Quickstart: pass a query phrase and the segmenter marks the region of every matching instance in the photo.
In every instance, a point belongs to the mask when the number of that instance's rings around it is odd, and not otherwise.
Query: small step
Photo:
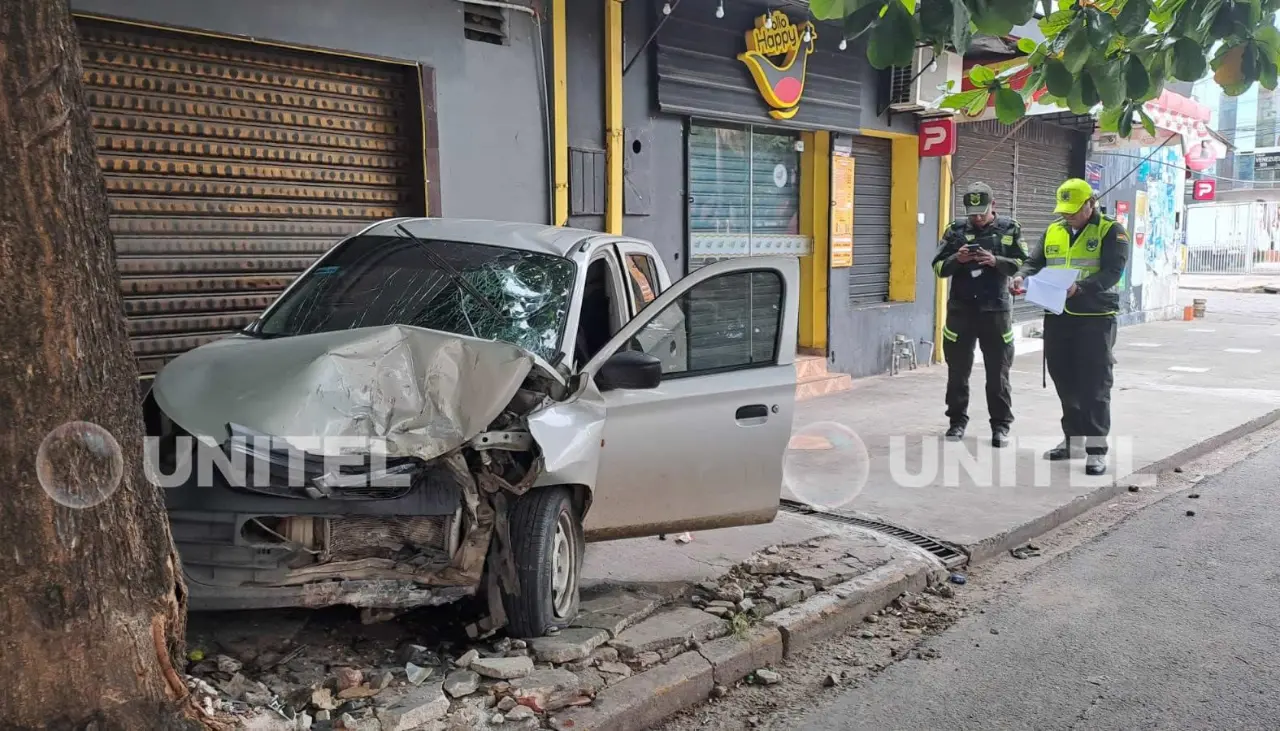
[[[797,382],[802,382],[824,378],[828,375],[827,362],[825,356],[803,355],[798,355],[795,359],[795,363],[797,378]]]
[[[847,374],[828,374],[818,378],[797,382],[796,400],[801,401],[851,390],[853,386],[851,377]]]

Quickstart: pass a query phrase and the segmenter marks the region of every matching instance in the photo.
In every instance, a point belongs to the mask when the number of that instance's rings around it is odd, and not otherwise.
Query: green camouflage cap
[[[990,186],[984,183],[979,182],[970,185],[965,194],[963,200],[967,216],[984,215],[991,212],[993,200],[993,192]]]

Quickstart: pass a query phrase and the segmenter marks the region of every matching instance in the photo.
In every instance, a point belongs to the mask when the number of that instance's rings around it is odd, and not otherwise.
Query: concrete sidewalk
[[[1083,460],[1048,464],[1039,455],[1060,440],[1060,409],[1052,383],[1042,389],[1040,353],[1017,356],[1012,374],[1015,412],[1014,443],[1003,451],[991,449],[980,368],[973,373],[969,436],[961,443],[944,442],[946,366],[930,366],[902,376],[861,379],[852,391],[798,404],[788,466],[788,496],[884,520],[964,547],[975,561],[1000,553],[1066,521],[1126,488],[1130,473],[1168,468],[1280,415],[1280,298],[1265,294],[1212,293],[1204,320],[1154,322],[1120,329],[1117,346],[1116,384],[1113,393],[1112,469],[1102,478],[1083,475]],[[1186,293],[1185,304],[1204,293]]]
[[[1272,269],[1268,270],[1258,270],[1249,274],[1228,275],[1202,274],[1181,274],[1179,280],[1179,290],[1237,292],[1256,292],[1265,291],[1264,287],[1280,289],[1280,270]]]

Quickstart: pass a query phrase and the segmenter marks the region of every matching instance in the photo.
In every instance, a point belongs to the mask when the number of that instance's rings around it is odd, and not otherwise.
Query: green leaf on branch
[[[908,14],[914,14],[915,10],[915,0],[900,0],[904,8]]]
[[[1049,93],[1058,97],[1065,97],[1069,94],[1074,83],[1074,76],[1059,59],[1051,58],[1044,63],[1044,80]]]
[[[871,31],[868,52],[868,59],[874,68],[881,70],[896,66],[909,68],[912,64],[919,27],[915,16],[906,12],[901,3],[889,2],[882,18]]]
[[[1149,135],[1155,136],[1156,132],[1156,127],[1154,122],[1145,110],[1141,104],[1136,104],[1136,109],[1142,124],[1144,128]]]
[[[817,20],[838,20],[855,11],[860,4],[856,0],[809,0],[809,10]]]
[[[1057,11],[1041,19],[1038,24],[1041,31],[1046,38],[1052,38],[1063,33],[1075,18],[1076,14],[1074,10],[1067,9]]]
[[[852,14],[844,18],[844,37],[846,41],[853,41],[871,30],[878,24],[881,13],[885,6],[878,1],[862,6]]]
[[[1127,0],[1122,10],[1116,17],[1116,26],[1118,31],[1126,35],[1138,34],[1145,26],[1152,8],[1150,0]]]
[[[967,110],[977,103],[979,111],[986,106],[990,91],[984,88],[947,95],[940,103],[940,107],[946,109]]]
[[[1022,97],[1018,92],[1003,86],[995,94],[995,108],[998,121],[1006,125],[1015,123],[1025,115],[1026,108]]]
[[[1090,74],[1084,74],[1078,79],[1076,88],[1079,90],[1080,100],[1086,108],[1091,109],[1101,102],[1101,96]]]
[[[985,87],[994,82],[996,76],[994,71],[988,67],[983,65],[976,65],[970,69],[969,78],[973,85],[979,87]]]
[[[1264,55],[1260,58],[1259,81],[1260,85],[1269,90],[1275,90],[1277,83],[1277,65],[1274,59],[1268,56]]]
[[[972,38],[971,23],[969,9],[962,0],[929,0],[921,4],[919,16],[922,33],[927,39],[938,41],[946,40],[959,53],[963,54],[968,48]]]
[[[1119,122],[1121,115],[1126,112],[1127,107],[1119,107],[1105,110],[1099,115],[1099,128],[1105,132],[1116,132],[1119,128]]]
[[[1035,12],[1036,0],[988,0],[991,10],[1014,25],[1019,25],[1029,22],[1034,16]]]
[[[1128,138],[1132,132],[1133,123],[1132,114],[1129,107],[1126,106],[1122,112],[1118,120],[1117,131],[1120,136],[1124,138]]]
[[[974,15],[972,20],[976,29],[981,33],[999,38],[1007,36],[1016,25],[1002,16],[990,11],[982,14]]]
[[[1196,81],[1203,77],[1207,69],[1204,47],[1192,38],[1184,37],[1178,39],[1172,47],[1172,74],[1175,79],[1182,81]]]
[[[1073,113],[1082,115],[1090,113],[1093,105],[1084,103],[1082,93],[1083,87],[1087,81],[1087,76],[1080,79],[1073,87],[1071,91],[1066,98],[1066,102],[1068,107]]]
[[[1151,89],[1151,77],[1146,67],[1138,56],[1130,55],[1125,63],[1124,75],[1125,85],[1125,95],[1132,99],[1142,99]]]
[[[1093,66],[1088,69],[1088,75],[1099,97],[1099,101],[1108,108],[1120,105],[1126,97],[1126,82],[1123,65],[1119,63],[1109,63]]]
[[[1018,40],[1017,45],[1018,50],[1022,53],[1030,55],[1036,51],[1039,45],[1037,42],[1029,38],[1022,38]]]
[[[1087,33],[1079,32],[1070,41],[1063,52],[1062,62],[1070,73],[1074,76],[1080,73],[1089,60],[1092,50]]]

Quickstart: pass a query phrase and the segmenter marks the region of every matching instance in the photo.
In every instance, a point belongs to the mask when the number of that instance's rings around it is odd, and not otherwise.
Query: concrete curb
[[[1178,452],[1118,478],[1112,483],[1079,497],[1047,514],[997,536],[969,545],[962,546],[968,555],[970,564],[987,561],[1054,529],[1125,492],[1135,475],[1152,475],[1167,471],[1211,452],[1228,443],[1280,421],[1280,408],[1190,446]]]
[[[764,618],[764,624],[776,628],[781,634],[786,658],[801,651],[817,640],[835,635],[860,622],[868,615],[883,608],[904,592],[921,590],[927,585],[929,572],[942,570],[942,564],[917,554],[909,554],[874,570],[831,588],[808,599]]]
[[[923,554],[903,555],[870,572],[840,584],[799,603],[768,616],[741,637],[727,637],[711,641],[678,656],[666,663],[601,690],[591,705],[564,710],[551,718],[551,727],[563,731],[643,731],[688,708],[703,703],[716,685],[731,685],[756,670],[781,661],[818,640],[841,632],[892,602],[904,592],[923,590],[931,573],[945,571],[940,563]]]

